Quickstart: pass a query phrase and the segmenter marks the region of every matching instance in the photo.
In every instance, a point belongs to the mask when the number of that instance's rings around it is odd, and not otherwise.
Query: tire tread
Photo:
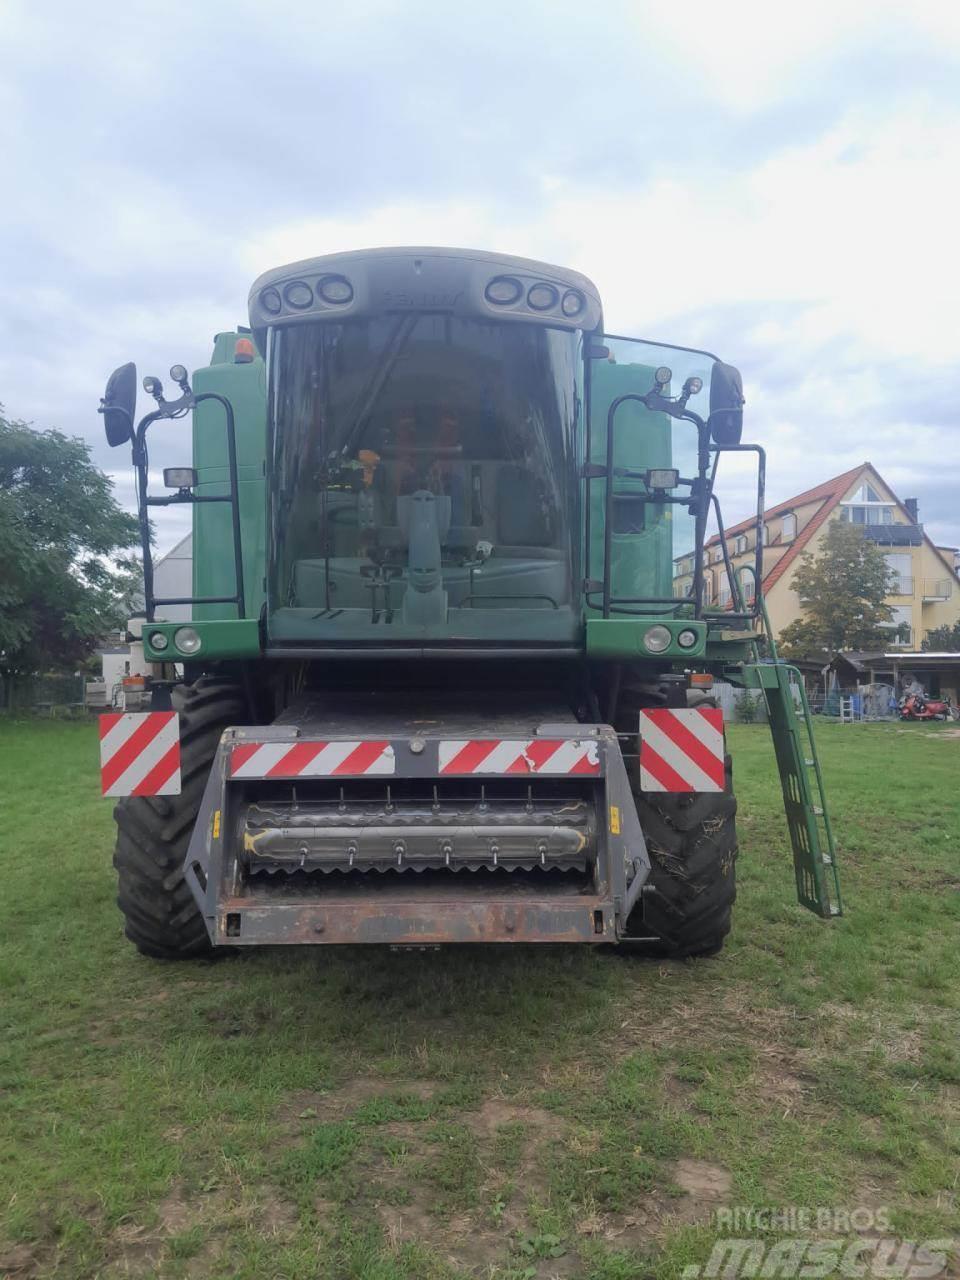
[[[211,948],[204,921],[182,872],[183,863],[209,773],[224,728],[248,719],[245,701],[236,683],[221,677],[202,676],[193,686],[180,686],[173,691],[173,706],[180,716],[181,770],[182,791],[178,796],[122,798],[114,808],[117,836],[113,864],[118,874],[118,905],[125,919],[125,933],[143,955],[165,959],[187,958],[204,954]]]

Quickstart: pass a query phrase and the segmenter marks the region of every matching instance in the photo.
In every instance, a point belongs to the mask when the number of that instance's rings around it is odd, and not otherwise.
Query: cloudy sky
[[[612,1],[595,6],[561,0],[350,0],[301,0],[67,4],[0,0],[0,128],[5,182],[0,208],[4,339],[0,351],[0,399],[9,415],[84,436],[130,501],[128,460],[105,447],[96,408],[106,374],[125,359],[162,376],[172,362],[206,363],[213,333],[244,321],[247,289],[258,272],[283,262],[336,250],[386,244],[440,244],[497,249],[576,267],[600,285],[609,330],[709,348],[742,367],[748,403],[747,435],[769,449],[769,498],[777,501],[868,458],[903,497],[917,495],[929,533],[941,542],[960,545],[960,265],[960,6],[953,0],[784,4]],[[188,461],[189,443],[170,425],[170,443],[152,450],[156,464]],[[727,519],[745,516],[742,478],[731,477]]]

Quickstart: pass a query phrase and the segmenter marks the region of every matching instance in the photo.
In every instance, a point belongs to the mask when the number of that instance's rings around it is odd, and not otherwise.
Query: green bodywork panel
[[[240,659],[258,657],[261,651],[258,619],[198,621],[187,624],[181,622],[144,625],[143,636],[144,654],[149,661],[160,662],[182,661],[186,660],[203,662],[208,659]],[[201,640],[200,649],[187,656],[176,647],[175,634],[186,625],[197,632]],[[156,650],[150,641],[158,632],[169,637],[166,649]]]
[[[234,405],[246,617],[257,619],[264,601],[265,545],[265,466],[266,414],[265,365],[259,355],[250,363],[234,364],[234,349],[239,333],[217,334],[211,365],[197,370],[192,384],[197,393],[213,392],[224,396]],[[233,595],[235,588],[234,550],[229,504],[195,504],[193,511],[193,589],[196,596]],[[211,400],[196,407],[193,425],[193,463],[199,477],[198,494],[219,494],[229,491],[227,440],[223,408]],[[194,620],[236,619],[237,611],[234,605],[195,605],[193,611]]]

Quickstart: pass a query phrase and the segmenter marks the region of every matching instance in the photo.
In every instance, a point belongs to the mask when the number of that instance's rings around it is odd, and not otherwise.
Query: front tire
[[[733,904],[736,896],[735,865],[738,849],[735,821],[737,804],[733,793],[731,757],[725,756],[725,791],[718,793],[677,794],[644,792],[639,789],[639,767],[628,765],[632,789],[651,862],[651,873],[640,902],[627,924],[628,932],[643,938],[657,937],[653,950],[674,957],[704,956],[719,952],[731,927]],[[632,943],[628,935],[622,942],[629,949],[650,949],[650,943]]]
[[[177,687],[172,694],[173,708],[180,714],[181,771],[182,790],[179,796],[125,797],[113,809],[118,831],[113,862],[118,874],[118,905],[125,918],[125,933],[142,954],[155,958],[172,959],[196,957],[211,949],[203,918],[183,874],[184,860],[211,767],[223,729],[250,719],[246,702],[234,681],[204,675],[194,685]]]

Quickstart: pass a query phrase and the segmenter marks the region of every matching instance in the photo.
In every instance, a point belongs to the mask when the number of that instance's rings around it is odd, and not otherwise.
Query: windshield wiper
[[[420,317],[416,312],[402,315],[389,338],[382,357],[372,370],[369,378],[354,402],[358,407],[348,432],[347,438],[339,452],[341,456],[349,456],[365,424],[376,405],[385,384]]]

